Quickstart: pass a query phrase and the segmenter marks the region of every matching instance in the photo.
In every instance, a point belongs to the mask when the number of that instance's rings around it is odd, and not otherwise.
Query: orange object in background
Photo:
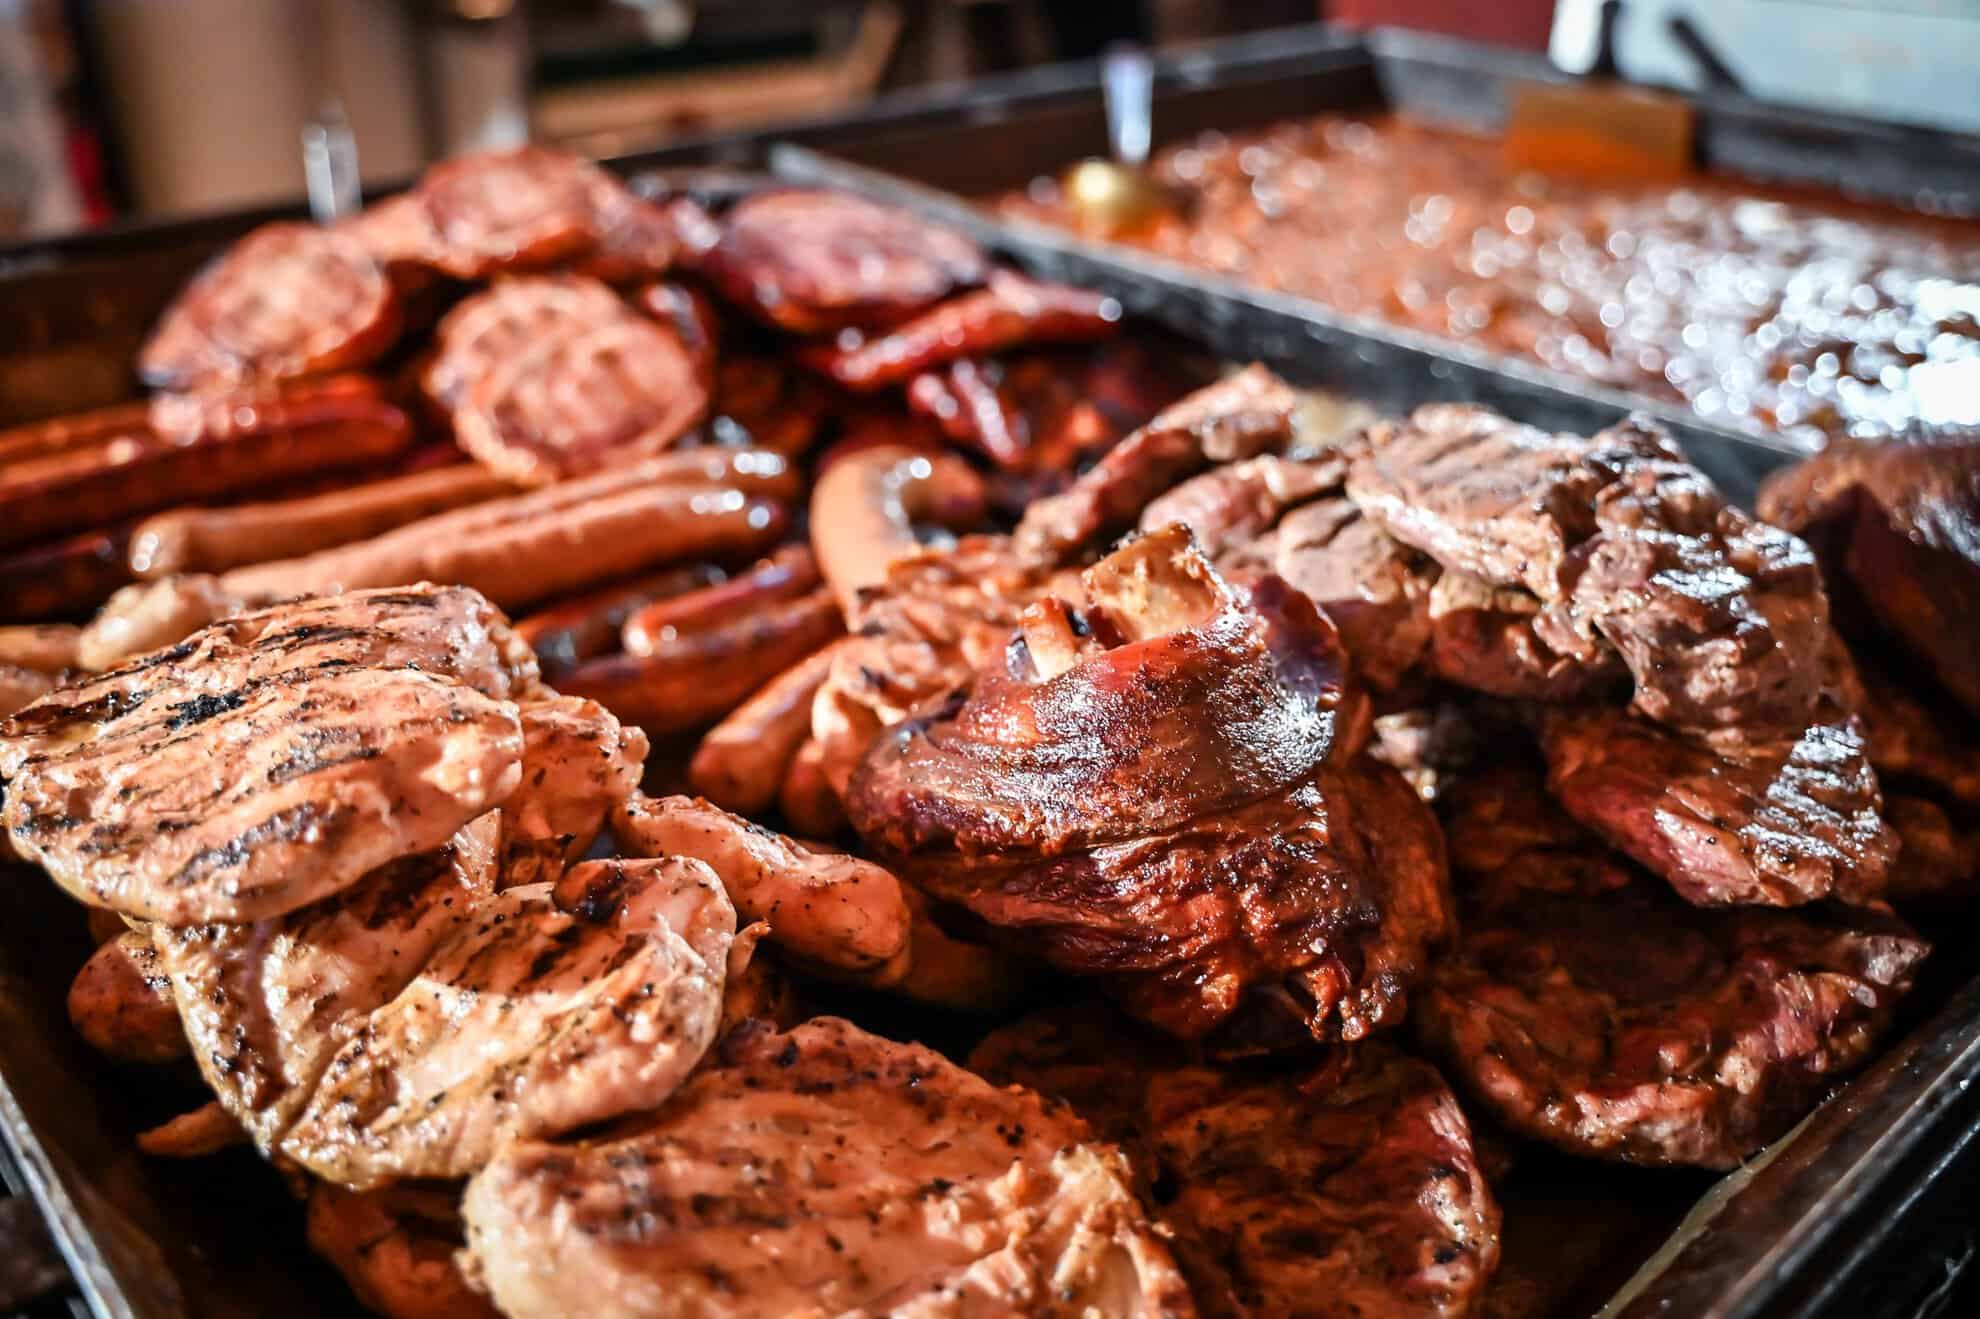
[[[1357,27],[1396,26],[1413,28],[1474,41],[1541,51],[1548,45],[1555,5],[1552,0],[1495,0],[1491,3],[1478,3],[1474,0],[1324,0],[1325,17],[1332,21]]]

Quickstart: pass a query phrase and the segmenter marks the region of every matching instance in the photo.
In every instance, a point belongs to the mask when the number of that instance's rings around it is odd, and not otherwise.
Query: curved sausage
[[[625,621],[646,605],[714,585],[725,579],[722,571],[710,564],[697,564],[673,567],[579,595],[517,621],[514,630],[536,653],[546,680],[581,661],[611,652],[618,646]]]
[[[811,501],[811,537],[821,572],[849,618],[863,589],[883,583],[891,565],[921,549],[913,529],[916,521],[952,523],[979,517],[986,497],[981,479],[962,460],[950,455],[928,454],[891,445],[861,450],[833,464],[818,479]]]
[[[754,817],[775,803],[792,762],[810,734],[814,696],[831,671],[835,650],[829,645],[770,680],[705,735],[690,762],[689,781],[694,790],[724,808]]]
[[[641,656],[656,654],[686,634],[716,626],[760,610],[767,605],[809,593],[820,581],[814,556],[807,544],[786,545],[756,564],[725,581],[649,604],[626,619],[622,635],[624,651]]]

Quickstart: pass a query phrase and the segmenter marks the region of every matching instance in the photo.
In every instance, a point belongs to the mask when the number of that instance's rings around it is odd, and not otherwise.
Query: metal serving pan
[[[1851,1084],[1758,1167],[1718,1184],[1705,1174],[1629,1171],[1521,1151],[1506,1187],[1509,1262],[1548,1279],[1543,1304],[1510,1314],[1587,1315],[1610,1303],[1614,1315],[1757,1315],[1780,1300],[1789,1281],[1843,1285],[1854,1271],[1801,1267],[1808,1258],[1840,1259],[1839,1241],[1861,1249],[1906,1230],[1901,1209],[1931,1187],[1951,1185],[1947,1162],[1971,1120],[1963,1084],[1980,1068],[1980,982],[1960,987],[1980,961],[1949,948],[1910,1004],[1909,1033],[1870,1073]],[[203,1091],[183,1069],[119,1068],[90,1053],[66,1023],[65,986],[90,948],[78,910],[41,876],[19,867],[0,872],[0,1129],[44,1207],[90,1309],[102,1316],[356,1315],[342,1283],[304,1249],[301,1213],[271,1169],[245,1150],[185,1164],[143,1158],[131,1147],[133,1133],[202,1101]],[[1542,424],[1586,430],[1614,422],[1626,406],[1559,389],[1550,382],[1314,324],[1285,309],[1219,305],[1193,290],[1100,271],[1100,281],[1142,312],[1198,334],[1206,347],[1230,359],[1262,359],[1295,379],[1397,411],[1430,399],[1472,399]],[[1728,491],[1747,499],[1761,474],[1791,458],[1779,448],[1677,419],[1672,430]],[[1012,242],[1012,254],[1059,275],[1081,272]],[[939,1042],[944,1027],[908,1016],[889,1027]],[[1859,1305],[1860,1315],[1910,1313]]]
[[[1155,145],[1187,140],[1206,130],[1239,131],[1330,112],[1401,111],[1416,117],[1489,131],[1503,124],[1511,86],[1523,81],[1562,81],[1565,76],[1537,55],[1394,30],[1377,30],[1360,43],[1302,49],[1290,31],[1274,56],[1254,37],[1233,60],[1214,42],[1158,65],[1153,122]],[[1980,216],[1980,137],[1777,106],[1729,93],[1693,95],[1700,162],[1716,171],[1944,216]],[[797,144],[830,151],[835,159],[941,191],[955,207],[942,212],[957,219],[965,200],[1016,190],[1082,157],[1106,154],[1107,143],[1103,105],[1092,91],[1064,82],[1020,96],[980,96],[966,121],[890,125],[846,142]],[[1566,391],[1616,398],[1572,375],[1363,317],[1349,317],[1313,300],[1264,292],[1232,276],[1214,274],[1136,249],[1085,239],[1040,222],[1011,217],[999,225],[1038,253],[1094,255],[1120,271],[1214,292],[1224,301],[1297,309],[1305,319],[1552,381]],[[824,178],[799,151],[779,170],[794,178]],[[1666,417],[1680,407],[1660,400],[1651,409]]]

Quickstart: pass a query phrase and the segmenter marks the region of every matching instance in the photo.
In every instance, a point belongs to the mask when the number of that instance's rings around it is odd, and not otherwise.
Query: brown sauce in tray
[[[1504,163],[1496,140],[1394,117],[1367,119],[1325,116],[1242,135],[1211,133],[1161,152],[1153,168],[1181,200],[1181,209],[1127,240],[1178,261],[1494,351],[1514,354],[1621,389],[1685,403],[1719,424],[1780,431],[1810,446],[1839,435],[1882,436],[1916,424],[1980,424],[1980,223],[1928,218],[1812,192],[1705,174],[1684,182],[1596,183],[1519,172]],[[1007,212],[1064,224],[1072,221],[1051,179],[998,203]]]

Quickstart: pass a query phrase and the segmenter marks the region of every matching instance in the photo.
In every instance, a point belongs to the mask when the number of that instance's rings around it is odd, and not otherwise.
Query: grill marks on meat
[[[504,1312],[519,1319],[579,1312],[606,1317],[678,1315],[1006,1313],[1070,1317],[1091,1314],[1180,1319],[1196,1310],[1166,1245],[1135,1199],[1120,1155],[1090,1142],[1084,1124],[1026,1091],[995,1088],[925,1049],[883,1041],[837,1019],[820,1017],[785,1034],[745,1026],[658,1114],[628,1130],[573,1144],[523,1143],[507,1149],[470,1182],[464,1205],[470,1270]]]
[[[253,923],[150,927],[151,938],[197,1064],[216,1098],[266,1153],[276,1150],[324,1075],[334,1053],[371,1012],[401,991],[438,943],[470,921],[476,904],[493,893],[494,875],[480,860],[474,841],[465,836],[447,848],[391,862],[342,892],[291,914]]]
[[[1928,947],[1880,906],[1700,911],[1633,872],[1581,832],[1547,799],[1536,774],[1512,767],[1466,784],[1453,796],[1449,831],[1452,859],[1464,895],[1463,938],[1454,956],[1441,961],[1414,1006],[1422,1037],[1477,1099],[1512,1129],[1579,1154],[1643,1163],[1731,1167],[1788,1129],[1838,1078],[1865,1061]]]
[[[788,189],[756,193],[737,204],[724,218],[720,240],[697,261],[700,269],[729,300],[777,327],[798,333],[891,326],[925,309],[957,289],[982,283],[989,273],[986,258],[971,239],[903,212],[847,193]]]
[[[1870,617],[1924,663],[1967,711],[1980,715],[1980,682],[1971,659],[1980,646],[1975,620],[1980,617],[1980,441],[1970,433],[1919,434],[1877,445],[1839,439],[1822,453],[1770,478],[1760,493],[1761,516],[1825,546],[1830,581],[1847,581]]]
[[[600,278],[614,281],[647,278],[663,273],[674,261],[681,245],[681,225],[695,217],[639,199],[610,174],[588,161],[533,146],[457,157],[430,168],[411,192],[370,209],[341,227],[388,265],[429,267],[459,279],[478,280],[506,271],[529,271],[568,261]]]
[[[627,315],[593,328],[537,341],[481,374],[466,391],[454,417],[456,440],[473,456],[496,471],[522,484],[543,485],[665,451],[700,420],[708,405],[708,390],[694,359],[677,335],[654,323]]]
[[[1434,1069],[1376,1042],[1332,1050],[1317,1066],[1243,1071],[1192,1064],[1178,1050],[1138,1035],[1130,1022],[1091,1004],[1039,1014],[993,1034],[971,1055],[971,1067],[1000,1082],[1016,1082],[1062,1100],[1130,1154],[1150,1210],[1175,1233],[1174,1250],[1204,1313],[1215,1316],[1461,1316],[1473,1313],[1498,1259],[1500,1213],[1481,1172],[1463,1113]]]
[[[961,706],[914,718],[877,741],[853,781],[847,807],[855,828],[908,878],[1069,971],[1103,975],[1132,1013],[1186,1039],[1217,1035],[1219,1047],[1241,1051],[1287,1043],[1287,1032],[1354,1039],[1395,1020],[1430,947],[1449,930],[1442,855],[1433,820],[1398,776],[1353,754],[1367,737],[1367,704],[1347,680],[1335,635],[1309,601],[1270,577],[1241,594],[1224,585],[1179,528],[1136,542],[1084,574],[1085,612],[1052,601],[1032,611],[1003,671],[986,670]]]
[[[1493,588],[1522,588],[1536,599],[1535,635],[1559,656],[1590,660],[1596,642],[1614,646],[1635,682],[1634,708],[1684,733],[1717,738],[1735,750],[1741,738],[1799,734],[1814,704],[1828,625],[1827,603],[1807,547],[1730,509],[1665,436],[1641,422],[1627,422],[1588,438],[1548,434],[1467,405],[1421,408],[1404,424],[1374,428],[1369,450],[1355,462],[1348,479],[1349,496],[1397,538]]]
[[[712,872],[696,860],[586,861],[555,884],[513,888],[479,904],[396,996],[370,1013],[327,1062],[320,1082],[281,1141],[281,1152],[324,1179],[359,1190],[404,1177],[460,1177],[481,1167],[509,1142],[545,1137],[657,1106],[678,1086],[716,1037],[736,915]]]
[[[210,265],[175,299],[138,355],[137,369],[146,384],[156,389],[178,389],[315,374],[367,364],[388,349],[400,329],[400,306],[384,271],[364,245],[348,233],[301,223],[277,223],[253,231]]]
[[[421,587],[306,600],[234,618],[110,673],[52,694],[0,725],[0,773],[10,781],[3,817],[16,847],[82,900],[132,916],[177,925],[274,917],[336,892],[392,859],[439,846],[459,827],[504,799],[516,785],[523,742],[514,707],[504,699],[535,679],[534,663],[482,599],[458,588]]]
[[[1845,719],[1810,724],[1799,736],[1750,746],[1738,760],[1727,760],[1623,711],[1561,711],[1546,718],[1544,739],[1551,788],[1567,811],[1624,853],[1666,879],[1686,899],[1699,905],[1744,904],[1790,906],[1830,896],[1855,904],[1878,897],[1898,851],[1898,838],[1881,814],[1882,796],[1857,730]]]

